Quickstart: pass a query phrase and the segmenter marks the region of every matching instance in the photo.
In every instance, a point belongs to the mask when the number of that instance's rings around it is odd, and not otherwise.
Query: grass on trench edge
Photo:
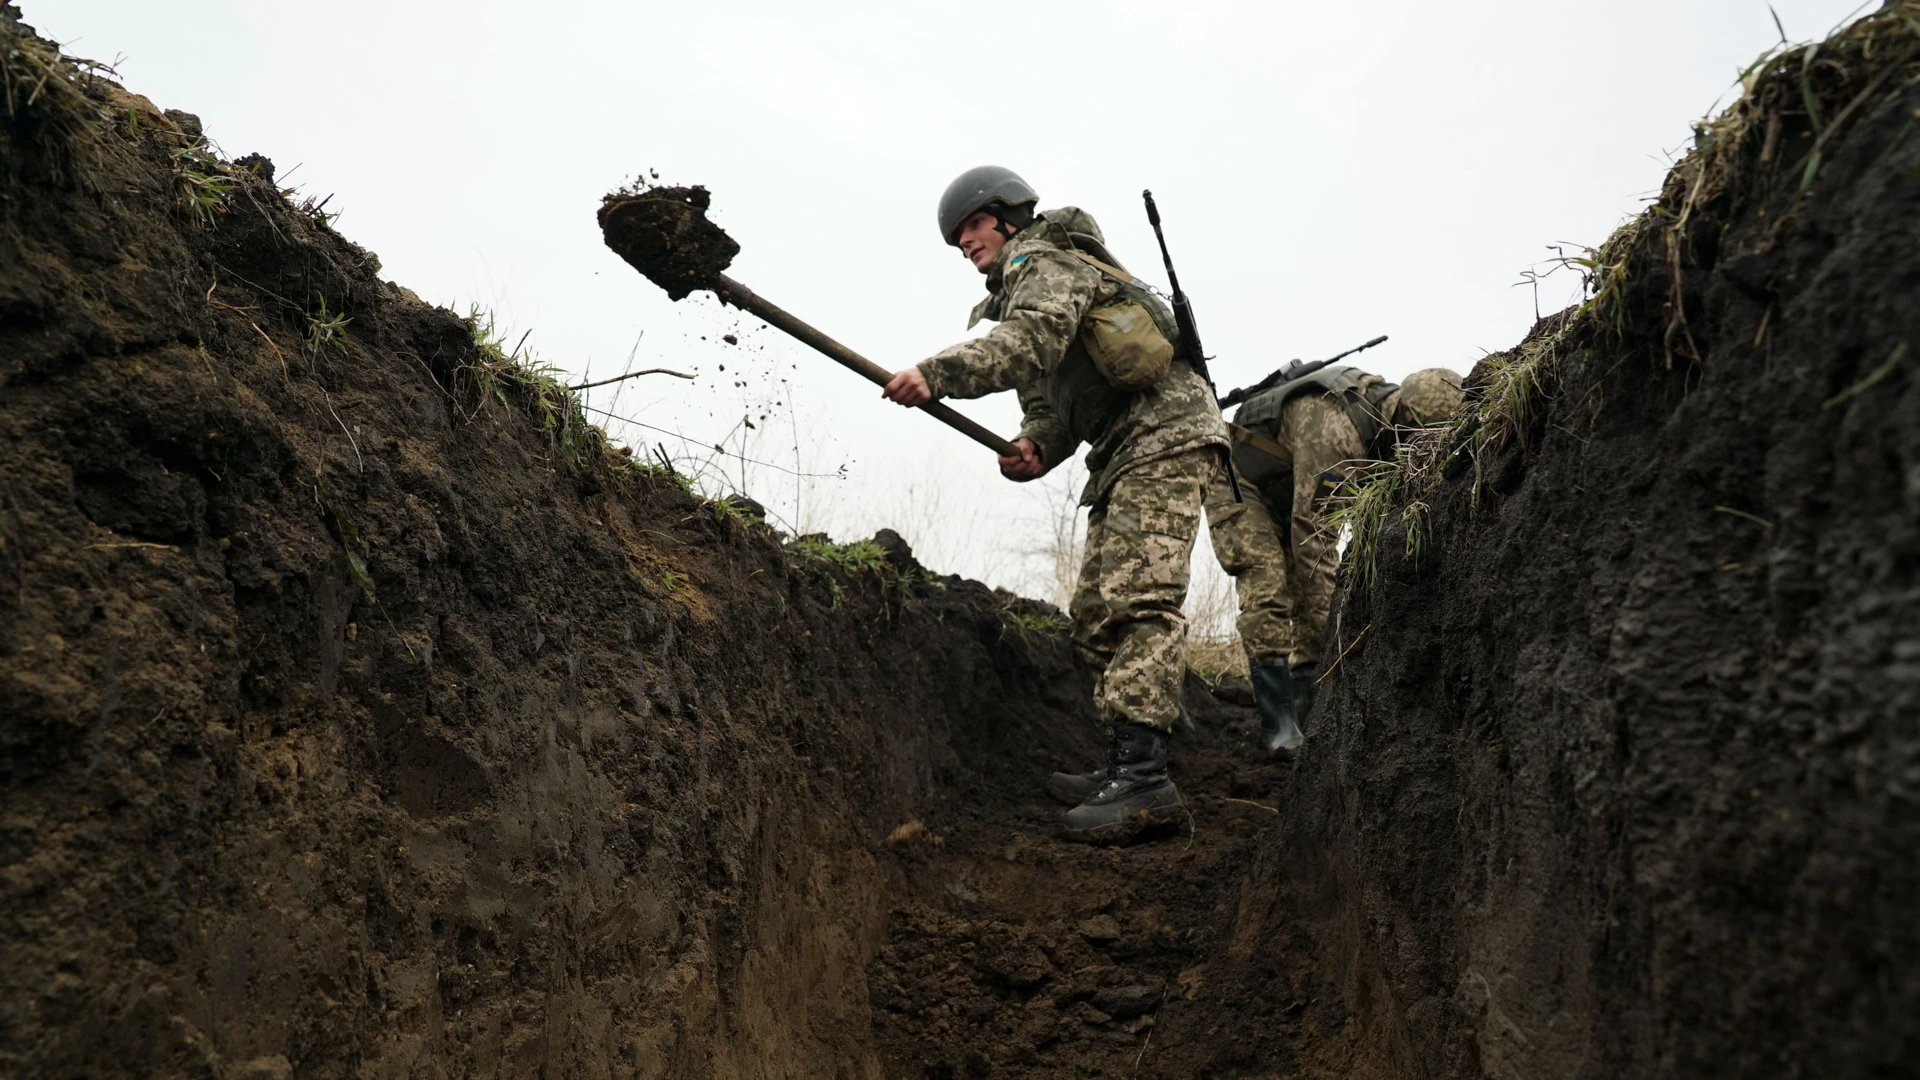
[[[13,126],[13,138],[31,141],[46,151],[57,175],[84,175],[85,169],[75,168],[80,155],[103,149],[100,133],[108,127],[108,112],[100,98],[102,87],[112,85],[114,66],[64,54],[58,44],[40,39],[17,24],[0,19],[0,109]]]
[[[1481,460],[1531,431],[1565,364],[1591,355],[1584,342],[1597,334],[1617,341],[1626,337],[1630,295],[1642,286],[1634,270],[1653,264],[1667,271],[1667,295],[1661,310],[1660,342],[1664,364],[1703,362],[1686,317],[1685,275],[1695,233],[1717,235],[1722,222],[1696,216],[1732,196],[1747,173],[1771,165],[1788,118],[1803,117],[1812,129],[1812,144],[1796,167],[1795,211],[1815,183],[1831,142],[1877,98],[1900,91],[1920,77],[1920,0],[1901,0],[1838,31],[1822,43],[1773,46],[1740,74],[1741,97],[1720,114],[1695,124],[1695,147],[1669,172],[1659,201],[1619,228],[1602,246],[1552,260],[1583,275],[1584,302],[1514,348],[1483,360],[1483,377],[1451,424],[1416,432],[1404,441],[1394,460],[1374,464],[1355,477],[1328,519],[1331,527],[1348,533],[1346,592],[1377,584],[1381,538],[1396,523],[1404,526],[1406,558],[1417,558],[1429,540],[1427,497],[1462,455],[1473,462],[1473,502],[1482,494]],[[1775,234],[1794,216],[1790,210],[1771,224]]]

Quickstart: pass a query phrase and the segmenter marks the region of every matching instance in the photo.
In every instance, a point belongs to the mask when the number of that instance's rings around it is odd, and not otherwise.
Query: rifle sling
[[[1291,452],[1284,446],[1272,438],[1230,422],[1226,425],[1231,438],[1273,458],[1278,461],[1292,464]]]
[[[1076,248],[1070,249],[1070,253],[1104,274],[1123,283],[1144,289],[1150,288],[1145,283],[1123,268],[1100,259]]]

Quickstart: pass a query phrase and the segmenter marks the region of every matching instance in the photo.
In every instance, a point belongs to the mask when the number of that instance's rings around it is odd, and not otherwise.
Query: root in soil
[[[711,195],[703,186],[621,190],[605,196],[598,217],[606,245],[677,302],[699,289],[712,288],[739,250],[739,244],[706,217]]]

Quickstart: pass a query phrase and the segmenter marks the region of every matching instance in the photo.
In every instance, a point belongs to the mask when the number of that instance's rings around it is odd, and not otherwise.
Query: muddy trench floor
[[[1317,1063],[1337,1067],[1346,1009],[1309,982],[1304,931],[1298,949],[1261,949],[1264,955],[1298,956],[1302,963],[1288,972],[1235,963],[1232,971],[1210,972],[1205,957],[1250,951],[1233,941],[1240,884],[1259,844],[1271,840],[1292,766],[1267,760],[1254,746],[1255,717],[1243,683],[1214,692],[1190,675],[1186,698],[1195,726],[1178,733],[1174,774],[1191,813],[1177,829],[1122,846],[1090,847],[1057,838],[1060,809],[1039,787],[1049,770],[1092,765],[1057,761],[1038,749],[1029,752],[1023,781],[953,793],[890,842],[907,899],[889,912],[886,942],[868,971],[877,1039],[889,1077],[1156,1077],[1289,1072]]]

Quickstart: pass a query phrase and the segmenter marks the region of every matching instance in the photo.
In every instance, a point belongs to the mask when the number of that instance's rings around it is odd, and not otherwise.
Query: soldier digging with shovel
[[[1081,801],[1064,816],[1067,837],[1092,841],[1123,840],[1149,825],[1173,821],[1181,800],[1168,772],[1168,749],[1184,677],[1188,568],[1207,490],[1224,476],[1227,434],[1211,387],[1185,349],[1173,311],[1112,257],[1092,216],[1072,207],[1036,214],[1037,194],[1019,176],[1002,167],[976,167],[952,181],[938,204],[940,235],[985,275],[988,294],[973,310],[971,325],[984,318],[998,323],[983,337],[963,341],[892,377],[883,396],[910,408],[938,398],[975,398],[1006,390],[1016,391],[1025,417],[1014,454],[1000,457],[1002,475],[1019,483],[1042,476],[1087,443],[1089,479],[1081,497],[1090,512],[1084,558],[1071,608],[1076,646],[1099,673],[1093,696],[1108,729],[1107,766],[1086,775],[1056,774],[1050,790]]]

